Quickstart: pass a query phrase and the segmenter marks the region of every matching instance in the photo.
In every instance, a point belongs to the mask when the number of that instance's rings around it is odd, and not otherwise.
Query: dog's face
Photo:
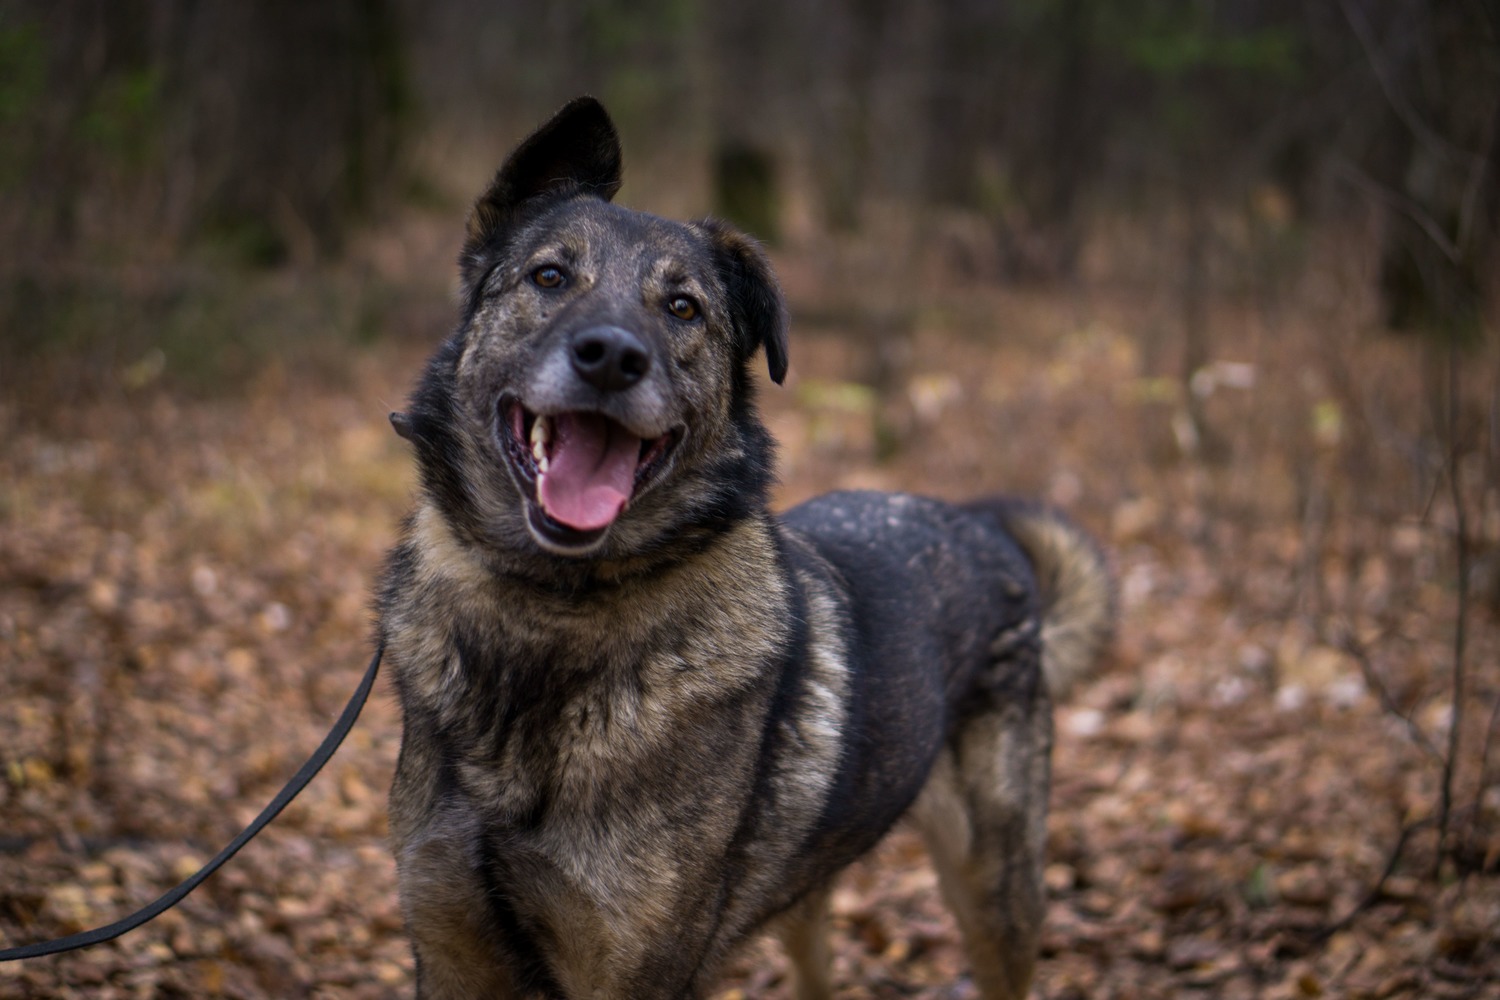
[[[768,264],[752,240],[717,222],[681,224],[610,204],[621,180],[616,132],[598,103],[584,98],[571,104],[517,148],[473,210],[463,257],[464,321],[432,363],[407,415],[396,418],[397,428],[417,444],[427,491],[467,541],[499,553],[594,558],[634,556],[761,501],[769,474],[769,444],[753,410],[749,361],[762,347],[778,383],[786,370],[785,310]]]

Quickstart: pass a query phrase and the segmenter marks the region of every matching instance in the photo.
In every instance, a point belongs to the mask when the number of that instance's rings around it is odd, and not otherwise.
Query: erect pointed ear
[[[788,318],[784,298],[769,261],[758,243],[748,236],[720,221],[709,219],[699,223],[713,243],[720,272],[729,294],[731,316],[747,359],[758,348],[764,348],[771,378],[779,385],[783,382],[788,369]]]
[[[515,220],[519,207],[538,196],[594,195],[608,202],[617,192],[622,182],[622,161],[618,133],[601,103],[588,96],[574,99],[530,135],[511,154],[475,204],[467,223],[467,237],[462,260],[465,283],[471,285],[478,254],[498,233]]]

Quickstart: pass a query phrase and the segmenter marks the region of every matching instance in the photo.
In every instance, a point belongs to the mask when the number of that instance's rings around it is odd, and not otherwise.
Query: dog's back
[[[957,505],[914,495],[871,492],[840,492],[817,497],[785,513],[784,526],[808,542],[839,572],[864,630],[861,649],[887,673],[914,683],[937,660],[946,673],[949,701],[971,685],[1034,683],[1033,666],[1040,666],[1053,699],[1062,697],[1094,669],[1114,627],[1112,581],[1102,553],[1089,536],[1051,507],[1003,497]]]

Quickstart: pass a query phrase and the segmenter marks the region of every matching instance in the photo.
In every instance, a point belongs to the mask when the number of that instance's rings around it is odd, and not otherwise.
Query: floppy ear
[[[577,194],[592,195],[608,201],[617,193],[622,181],[622,159],[617,131],[602,105],[592,97],[579,97],[565,106],[516,147],[474,206],[467,223],[467,237],[461,261],[462,277],[467,288],[478,279],[484,249],[517,219],[519,208],[538,196],[561,197]]]
[[[717,220],[710,219],[699,223],[711,239],[721,275],[730,296],[730,313],[747,359],[758,348],[764,348],[771,378],[778,384],[783,383],[788,367],[788,318],[784,298],[769,262],[760,246],[750,237]]]

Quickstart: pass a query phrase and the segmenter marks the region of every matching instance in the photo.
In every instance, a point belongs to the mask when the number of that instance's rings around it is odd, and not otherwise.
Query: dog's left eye
[[[676,318],[682,321],[691,321],[699,315],[699,307],[693,299],[685,296],[679,296],[670,300],[667,305],[668,311]]]
[[[566,276],[560,268],[550,265],[539,268],[532,273],[532,281],[541,288],[552,289],[561,287],[566,282]]]

